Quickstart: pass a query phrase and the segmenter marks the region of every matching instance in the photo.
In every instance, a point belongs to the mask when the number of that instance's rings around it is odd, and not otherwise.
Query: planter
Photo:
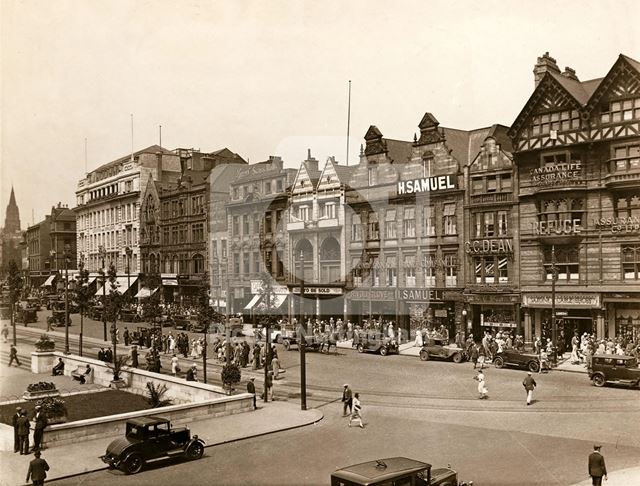
[[[109,383],[109,387],[111,388],[118,389],[125,388],[128,386],[127,382],[123,379],[119,379],[117,380],[113,380]]]
[[[31,353],[31,372],[37,374],[44,373],[51,374],[53,366],[54,356],[54,351],[35,351]]]
[[[68,422],[68,419],[66,415],[62,416],[52,416],[54,417],[47,416],[47,424],[50,425],[59,424]]]

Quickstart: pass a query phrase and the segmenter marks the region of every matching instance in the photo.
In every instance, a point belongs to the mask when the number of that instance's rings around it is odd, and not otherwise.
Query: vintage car
[[[297,349],[299,349],[299,341],[298,332],[293,331],[287,335],[282,337],[282,342],[284,349],[288,351],[292,349],[292,346],[296,346]],[[315,336],[311,335],[309,336],[305,336],[305,344],[306,342],[305,350],[310,351],[319,351],[322,347],[322,340],[320,336]]]
[[[124,322],[136,323],[141,321],[142,320],[136,309],[125,309],[127,310],[122,310],[120,313],[120,319]]]
[[[16,322],[25,324],[37,322],[37,309],[34,307],[21,307],[16,310],[15,317]]]
[[[376,333],[362,333],[359,337],[358,344],[354,343],[356,348],[359,353],[369,352],[378,353],[383,356],[385,356],[390,353],[399,353],[399,347],[396,340],[388,337],[383,337]]]
[[[34,308],[35,308],[37,312],[41,310],[41,303],[39,298],[35,297],[29,297],[25,300],[27,300],[27,307]]]
[[[366,462],[346,467],[335,471],[331,476],[331,486],[388,486],[392,485],[415,486],[472,486],[473,482],[459,482],[457,472],[449,467],[432,469],[431,464],[403,457],[393,457]]]
[[[423,346],[420,352],[420,358],[423,362],[433,358],[451,360],[456,363],[462,363],[466,358],[465,350],[456,346],[455,344],[451,345],[445,340],[440,338],[429,338],[427,342]]]
[[[65,313],[64,309],[60,310],[52,310],[52,315],[47,318],[47,324],[52,327],[56,327],[60,326],[61,327],[65,326]],[[72,324],[72,320],[70,315],[68,319],[69,326],[73,325]]]
[[[521,352],[521,351],[514,349],[507,349],[500,353],[498,353],[494,358],[493,363],[496,368],[502,368],[506,366],[512,366],[526,369],[532,372],[538,372],[540,367],[540,360],[538,355],[534,353]]]
[[[608,383],[624,385],[634,387],[640,386],[640,370],[637,359],[632,356],[625,356],[605,354],[606,355],[594,355],[591,360],[591,364],[588,370],[589,377],[595,386],[601,387]]]
[[[106,454],[99,458],[111,467],[120,469],[129,474],[135,474],[142,470],[147,462],[176,457],[184,457],[188,459],[198,459],[203,457],[205,442],[196,435],[191,436],[189,429],[185,427],[172,428],[169,420],[161,417],[151,416],[127,420],[125,436],[111,442],[107,448]]]

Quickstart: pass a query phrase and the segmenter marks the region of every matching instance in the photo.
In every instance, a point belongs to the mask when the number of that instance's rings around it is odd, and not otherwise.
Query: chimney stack
[[[575,81],[576,81],[580,82],[576,74],[575,70],[570,67],[567,66],[562,74],[564,76]]]
[[[162,178],[162,152],[156,152],[157,163],[156,166],[157,173],[156,180],[161,182]]]
[[[555,59],[550,56],[548,50],[542,57],[538,57],[537,62],[535,66],[533,71],[534,75],[535,87],[537,87],[545,74],[545,73],[550,72],[554,72],[558,74],[562,74],[557,64]]]

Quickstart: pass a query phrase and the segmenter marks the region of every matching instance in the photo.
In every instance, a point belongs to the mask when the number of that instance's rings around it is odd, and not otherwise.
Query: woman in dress
[[[179,370],[179,365],[178,367],[179,361],[176,355],[174,353],[173,356],[171,359],[171,368],[173,376],[176,377]]]
[[[353,400],[353,410],[349,420],[349,427],[351,427],[352,421],[357,420],[359,423],[360,428],[364,428],[364,425],[362,421],[362,408],[361,403],[359,399],[359,393],[355,393]]]
[[[478,383],[477,389],[479,394],[478,400],[479,399],[484,399],[488,398],[488,390],[486,386],[485,376],[481,368],[480,370],[478,370],[477,374],[474,378]]]

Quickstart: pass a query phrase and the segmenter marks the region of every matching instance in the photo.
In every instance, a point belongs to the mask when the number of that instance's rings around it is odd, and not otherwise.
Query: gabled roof
[[[334,166],[336,173],[341,182],[347,182],[355,170],[356,166],[348,166],[340,165],[336,162]]]
[[[388,157],[392,163],[403,163],[407,162],[411,159],[412,151],[412,142],[383,138],[383,140],[386,146],[387,152]]]
[[[309,163],[309,161],[303,161],[302,164],[305,168],[307,174],[310,180],[314,187],[316,186],[319,179],[322,173]]]
[[[587,111],[590,112],[598,104],[613,82],[613,81],[620,71],[625,67],[629,68],[640,74],[640,63],[629,57],[622,54],[620,54],[615,62],[604,78],[601,78],[600,83],[595,88],[591,95],[586,107]]]

